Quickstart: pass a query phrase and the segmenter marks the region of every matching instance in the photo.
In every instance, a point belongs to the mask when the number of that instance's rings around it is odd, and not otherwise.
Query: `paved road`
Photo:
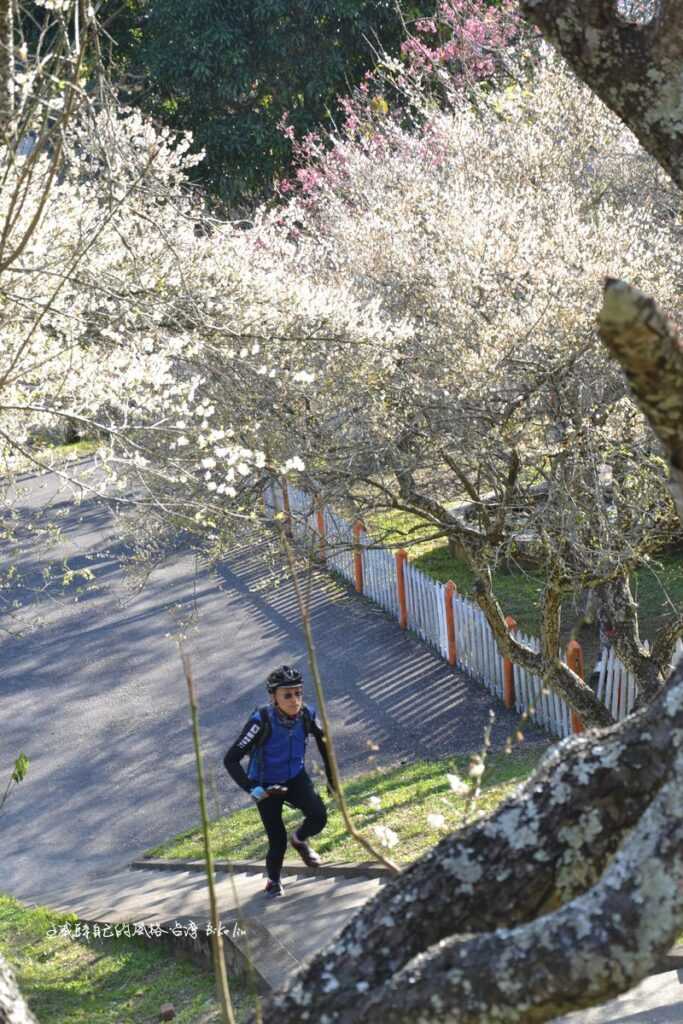
[[[555,1020],[554,1024],[680,1024],[683,1019],[683,970],[679,969],[646,978],[641,984],[612,1001],[602,1006],[574,1013]]]
[[[279,662],[305,666],[305,652],[291,585],[270,586],[262,553],[256,546],[236,546],[219,572],[203,571],[189,549],[178,551],[139,594],[128,590],[119,561],[126,551],[116,536],[109,512],[89,498],[79,504],[51,478],[27,481],[16,505],[24,518],[48,501],[42,521],[61,523],[65,543],[49,552],[95,574],[95,588],[79,596],[75,586],[49,586],[38,603],[45,623],[27,637],[0,637],[0,781],[6,778],[16,753],[23,749],[31,761],[28,777],[13,793],[0,816],[0,889],[35,898],[56,885],[104,875],[197,820],[194,766],[185,687],[175,640],[177,613],[197,612],[187,639],[199,691],[202,736],[212,787],[213,815],[249,803],[224,772],[221,756],[254,706],[264,701],[263,678]],[[375,765],[478,749],[491,705],[487,692],[457,675],[375,608],[321,575],[313,587],[313,624],[343,771],[346,777],[370,768],[368,743],[379,744]],[[38,585],[49,556],[27,532],[21,544],[5,550]],[[493,743],[502,743],[516,720],[498,706]]]

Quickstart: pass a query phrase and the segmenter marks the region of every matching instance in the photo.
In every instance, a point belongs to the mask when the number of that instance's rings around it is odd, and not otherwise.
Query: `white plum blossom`
[[[470,794],[472,788],[456,773],[446,773],[446,777],[451,791],[457,796],[466,796]]]
[[[313,374],[308,371],[302,370],[293,374],[292,379],[294,383],[298,383],[309,384],[313,382],[315,378],[314,374]]]
[[[398,834],[387,826],[377,825],[372,826],[372,830],[376,836],[381,846],[390,849],[394,848],[400,842]]]

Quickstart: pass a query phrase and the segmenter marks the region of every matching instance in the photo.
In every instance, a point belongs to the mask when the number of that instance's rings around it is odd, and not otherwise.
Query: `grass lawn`
[[[0,894],[0,951],[14,968],[22,993],[41,1024],[157,1024],[161,1005],[172,1003],[176,1009],[175,1024],[213,1024],[221,1019],[212,975],[198,966],[176,960],[149,941],[121,938],[87,942],[47,932],[76,919],[52,913],[44,908],[27,909],[11,897]],[[246,993],[232,984],[232,993],[238,1024],[245,1021],[252,1005]]]
[[[471,803],[464,797],[458,797],[451,791],[446,773],[457,773],[466,779],[468,762],[466,756],[437,761],[422,761],[361,776],[345,785],[345,792],[354,823],[374,841],[373,826],[389,827],[399,836],[399,843],[389,852],[392,858],[403,863],[410,862],[428,850],[448,832],[458,828],[468,820],[490,812],[524,780],[536,766],[547,747],[535,744],[515,746],[510,754],[498,752],[489,755],[479,798]],[[212,822],[211,833],[213,855],[222,859],[262,861],[265,857],[266,845],[262,825],[255,808],[249,808]],[[328,861],[355,861],[368,859],[367,852],[346,834],[339,810],[328,800],[329,822],[323,833],[314,840],[315,849]],[[201,832],[198,827],[180,834],[147,852],[147,856],[167,858],[203,859]],[[284,819],[289,830],[299,823],[301,814],[286,807]],[[442,815],[445,821],[438,827],[430,825],[428,815]],[[289,849],[285,860],[298,863],[298,856]]]
[[[80,459],[95,452],[101,445],[100,441],[88,439],[61,445],[47,445],[43,447],[34,447],[30,453],[42,464],[48,466],[56,466],[62,468],[70,462]],[[12,463],[11,470],[14,474],[27,472],[40,471],[38,466],[27,457],[17,456]],[[0,464],[0,476],[7,475],[7,468],[4,464]]]
[[[638,571],[632,579],[632,589],[639,606],[640,631],[643,638],[652,638],[672,605],[683,606],[683,552],[666,552],[652,560],[649,566]],[[518,568],[499,570],[493,577],[494,588],[505,613],[513,616],[522,631],[535,635],[540,633],[539,601],[544,583],[541,573]],[[409,560],[420,570],[441,582],[453,580],[464,597],[471,594],[473,575],[463,560],[450,556],[447,544],[441,540],[414,544],[407,548]],[[393,543],[417,539],[432,532],[407,513],[384,513],[369,524],[369,531],[380,530],[384,541]],[[580,636],[587,664],[597,656],[597,643],[593,629]],[[576,612],[568,601],[563,608],[564,636],[568,639],[576,618]]]

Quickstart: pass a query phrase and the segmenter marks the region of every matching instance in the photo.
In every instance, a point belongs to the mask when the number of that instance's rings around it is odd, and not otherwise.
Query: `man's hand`
[[[266,798],[272,795],[283,796],[287,793],[287,786],[276,784],[265,788],[258,786],[253,787],[250,791],[250,795],[257,803]]]

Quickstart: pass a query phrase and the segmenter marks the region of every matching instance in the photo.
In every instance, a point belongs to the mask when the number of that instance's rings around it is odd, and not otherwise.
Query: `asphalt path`
[[[20,541],[0,548],[4,563],[15,562],[36,593],[26,608],[0,621],[2,627],[40,623],[23,635],[0,634],[0,785],[3,789],[16,755],[22,750],[31,761],[27,779],[13,789],[0,816],[0,889],[31,900],[58,886],[109,874],[172,834],[195,825],[198,819],[196,780],[187,693],[175,637],[182,622],[199,695],[201,732],[213,817],[249,803],[249,798],[234,786],[222,767],[223,754],[252,710],[266,699],[263,682],[270,669],[282,663],[297,664],[308,678],[305,647],[291,582],[275,581],[260,544],[238,543],[217,570],[207,570],[188,547],[176,551],[139,592],[132,591],[120,563],[127,553],[108,507],[86,495],[80,502],[53,476],[25,479],[14,503],[20,526]],[[343,778],[380,766],[480,749],[490,710],[495,708],[494,745],[502,744],[515,727],[516,718],[492,700],[484,689],[458,674],[371,604],[319,572],[312,586],[312,622]],[[95,578],[84,591],[82,580],[45,582],[44,569],[65,558],[71,569],[89,569]],[[28,528],[31,522],[60,525],[63,539],[49,545]],[[25,586],[4,594],[25,603],[29,595]],[[311,684],[306,698],[314,704]]]

